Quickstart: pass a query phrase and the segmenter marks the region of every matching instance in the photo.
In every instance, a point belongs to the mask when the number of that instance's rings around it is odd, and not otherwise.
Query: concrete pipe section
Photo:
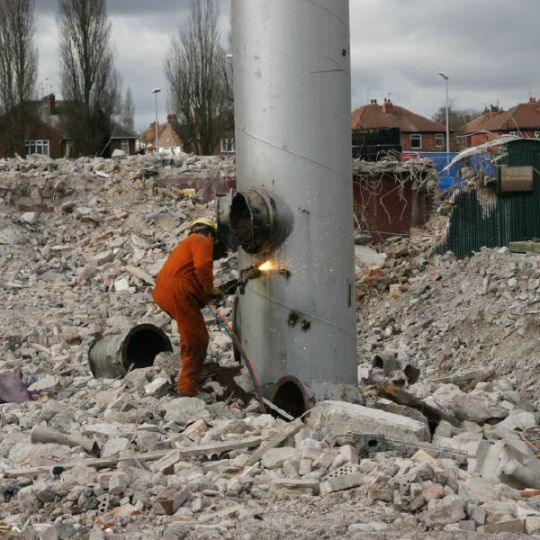
[[[364,398],[360,390],[357,386],[346,384],[333,383],[323,380],[300,381],[297,377],[287,376],[278,380],[273,389],[271,396],[271,401],[279,408],[296,418],[301,416],[316,405],[319,401],[329,400],[346,401],[350,403],[361,404],[366,404]]]
[[[152,366],[157,355],[162,352],[169,352],[173,350],[171,343],[167,335],[159,328],[150,324],[142,324],[120,334],[109,335],[95,341],[89,349],[89,362],[91,370],[95,378],[123,378],[130,369],[144,368]]]

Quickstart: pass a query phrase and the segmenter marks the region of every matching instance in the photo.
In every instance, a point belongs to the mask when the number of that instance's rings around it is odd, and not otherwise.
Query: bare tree
[[[178,34],[171,43],[165,66],[165,71],[169,86],[171,108],[180,116],[192,138],[191,142],[199,154],[212,154],[215,147],[224,129],[224,124],[230,124],[230,112],[232,108],[232,101],[230,95],[230,69],[225,58],[225,52],[220,42],[220,35],[218,27],[219,11],[217,0],[192,0],[190,16],[187,22],[179,27]]]
[[[107,150],[111,132],[111,117],[118,107],[119,97],[119,77],[114,65],[112,48],[110,43],[111,25],[107,17],[105,0],[59,0],[59,19],[62,91],[64,99],[70,102],[70,113],[67,127],[72,141],[72,154],[77,155],[101,155]]]
[[[131,130],[135,129],[134,128],[134,122],[135,108],[131,90],[129,86],[126,92],[125,99],[122,105],[120,119],[121,124]]]
[[[466,124],[481,114],[481,111],[473,109],[455,109],[450,103],[449,108],[449,121],[450,129],[460,132],[465,124]],[[445,106],[441,106],[436,112],[433,119],[443,124],[446,122],[446,110]]]
[[[456,148],[458,151],[463,150],[466,146],[466,132],[465,128],[466,124],[481,114],[481,111],[473,109],[455,109],[450,102],[448,114],[450,130],[453,131],[456,138]],[[446,106],[441,106],[436,112],[433,119],[445,125],[446,119]],[[452,142],[452,137],[450,139]]]
[[[34,0],[0,0],[0,114],[4,112],[3,123],[3,136],[5,149],[8,154],[23,153],[25,131],[31,112],[31,100],[35,98],[37,75],[37,50],[34,44],[35,25],[34,16]]]

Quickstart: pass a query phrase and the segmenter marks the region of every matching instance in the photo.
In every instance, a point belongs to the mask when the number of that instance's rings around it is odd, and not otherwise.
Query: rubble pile
[[[398,258],[390,257],[384,263],[384,270],[388,272],[389,260],[395,272],[392,283],[385,283],[363,303],[358,326],[361,363],[369,364],[373,351],[389,350],[396,351],[401,359],[415,363],[422,371],[425,377],[441,378],[466,369],[483,368],[492,374],[484,378],[498,378],[537,399],[540,383],[537,376],[539,365],[538,355],[540,319],[540,257],[511,254],[507,247],[496,250],[484,249],[469,259],[457,260],[451,253],[430,258],[420,254],[409,258],[408,251]]]
[[[361,159],[353,159],[353,166],[352,168],[354,177],[365,182],[369,178],[372,183],[374,178],[379,178],[385,175],[390,175],[395,177],[397,183],[411,182],[413,186],[413,190],[425,190],[437,194],[438,177],[437,172],[431,159],[425,158],[418,158],[402,161],[399,155],[376,161],[368,161]]]
[[[0,538],[48,539],[251,538],[418,538],[464,538],[469,534],[522,533],[540,535],[540,466],[531,446],[539,416],[533,393],[534,348],[538,339],[535,310],[540,274],[536,261],[487,250],[459,263],[450,254],[430,260],[424,250],[392,255],[383,262],[393,281],[364,295],[359,327],[360,374],[365,378],[366,406],[336,401],[321,401],[303,418],[289,422],[260,412],[246,372],[238,370],[229,341],[206,312],[210,334],[209,365],[204,391],[196,398],[179,397],[170,388],[178,368],[177,328],[150,301],[152,282],[168,253],[184,235],[193,219],[213,212],[213,207],[172,180],[193,157],[169,164],[142,156],[116,160],[51,161],[43,159],[0,161],[0,287],[2,294],[0,354],[0,455]],[[121,331],[143,322],[165,329],[176,351],[160,353],[151,367],[132,370],[121,380],[94,378],[88,366],[88,349],[96,337]],[[214,264],[218,283],[237,276],[236,260],[232,256]],[[202,182],[228,177],[230,162],[212,162],[212,173],[200,172]],[[384,351],[396,351],[394,361],[374,370],[371,357]],[[401,360],[419,367],[422,375],[415,382]],[[395,397],[385,386],[391,381],[401,383]],[[219,309],[230,320],[232,299]],[[412,253],[420,262],[408,272]],[[219,370],[233,370],[227,376],[219,380]]]
[[[421,227],[411,227],[409,236],[390,236],[379,249],[379,253],[367,245],[356,245],[356,266],[357,298],[363,309],[365,300],[375,295],[376,301],[389,291],[405,290],[410,279],[421,274],[426,269],[434,248],[443,241],[448,223],[447,218],[439,215],[432,215],[429,221]],[[362,244],[364,239],[360,239]]]
[[[111,196],[135,197],[132,191],[144,188],[175,186],[185,188],[196,186],[201,196],[208,200],[216,194],[216,187],[222,187],[223,183],[235,178],[236,168],[234,158],[219,156],[204,156],[183,155],[172,157],[158,157],[150,154],[131,156],[120,155],[114,159],[92,158],[83,157],[76,160],[61,159],[53,160],[45,156],[35,155],[28,158],[0,159],[0,202],[21,207],[27,207],[51,210],[57,206],[59,200],[73,195],[88,194],[105,191],[109,194],[106,202],[111,203]]]

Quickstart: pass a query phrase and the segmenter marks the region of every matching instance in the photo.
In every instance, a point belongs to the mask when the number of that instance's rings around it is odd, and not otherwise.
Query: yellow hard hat
[[[192,230],[196,225],[203,225],[207,226],[211,228],[215,231],[217,231],[217,225],[215,221],[209,218],[200,218],[193,221],[193,222],[191,226]]]

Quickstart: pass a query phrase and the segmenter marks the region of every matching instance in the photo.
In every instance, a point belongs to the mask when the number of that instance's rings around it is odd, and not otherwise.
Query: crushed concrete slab
[[[429,430],[425,424],[416,420],[384,411],[344,402],[330,401],[325,401],[317,404],[311,411],[308,424],[313,429],[325,429],[329,436],[341,436],[351,432],[369,433],[380,434],[400,438],[406,441],[417,442],[430,441]]]

